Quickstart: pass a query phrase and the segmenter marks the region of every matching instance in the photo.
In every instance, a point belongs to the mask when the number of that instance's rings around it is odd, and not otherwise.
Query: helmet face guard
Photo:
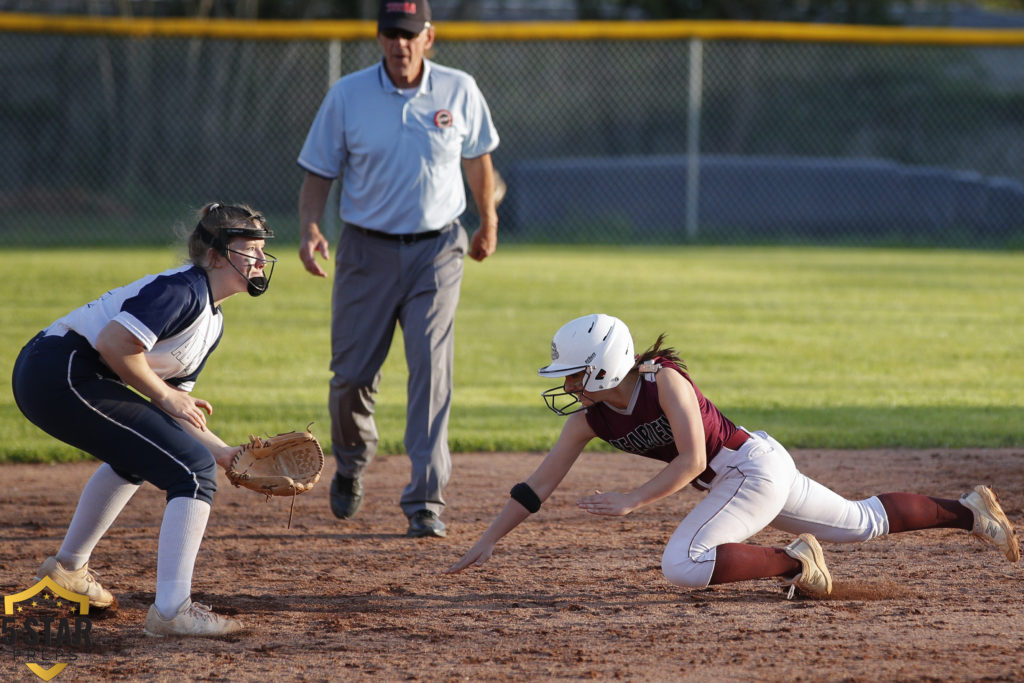
[[[558,415],[567,416],[585,409],[586,407],[582,402],[578,394],[565,390],[564,382],[545,391],[541,395],[548,408]],[[566,376],[574,374],[582,370],[586,372],[582,386],[584,386],[589,382],[590,369],[584,366],[570,370]]]

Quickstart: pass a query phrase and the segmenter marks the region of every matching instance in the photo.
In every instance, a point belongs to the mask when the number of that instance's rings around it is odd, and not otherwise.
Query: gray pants
[[[408,371],[408,400],[404,444],[411,461],[411,479],[401,496],[400,505],[406,516],[424,508],[440,514],[445,506],[442,493],[450,477],[451,463],[447,440],[452,391],[454,348],[454,322],[468,241],[465,231],[457,222],[438,237],[407,244],[367,235],[353,229],[344,229],[339,240],[332,300],[332,373],[329,402],[332,425],[332,448],[339,474],[349,478],[360,477],[376,453],[379,438],[373,415],[382,369],[398,322],[402,330]]]

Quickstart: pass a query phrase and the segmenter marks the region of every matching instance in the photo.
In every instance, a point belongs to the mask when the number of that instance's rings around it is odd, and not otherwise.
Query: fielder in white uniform
[[[144,480],[165,491],[167,503],[160,531],[155,598],[144,623],[147,635],[217,636],[241,629],[239,621],[218,615],[190,598],[193,569],[216,489],[216,466],[228,467],[237,450],[208,430],[206,416],[212,413],[212,404],[189,393],[224,330],[220,302],[242,291],[257,297],[268,289],[274,259],[263,251],[265,240],[274,236],[262,215],[245,206],[213,204],[205,206],[188,242],[190,264],[145,277],[112,291],[58,319],[24,346],[16,362],[12,380],[15,399],[24,415],[47,433],[104,461],[85,487],[59,552],[41,565],[36,580],[48,576],[65,588],[88,597],[92,607],[107,608],[117,605],[114,596],[99,584],[88,565],[93,549]]]
[[[960,528],[998,547],[1009,561],[1018,562],[1021,552],[1013,527],[989,487],[977,486],[957,500],[907,493],[886,493],[856,501],[848,500],[799,472],[788,451],[765,432],[749,432],[733,424],[700,392],[674,348],[662,348],[664,336],[637,357],[629,330],[620,319],[595,313],[569,322],[555,334],[551,348],[551,363],[538,371],[542,377],[565,377],[564,384],[544,392],[545,401],[557,414],[569,416],[558,441],[533,474],[511,490],[511,499],[475,545],[447,571],[454,572],[488,561],[498,540],[533,513],[557,487],[591,438],[600,438],[624,451],[666,462],[666,466],[650,480],[629,493],[599,492],[579,498],[578,506],[591,514],[620,516],[676,492],[689,483],[708,492],[676,528],[662,555],[664,577],[678,586],[698,587],[774,576],[807,594],[824,597],[832,592],[832,580],[818,539],[836,543],[865,541],[885,534],[933,528]],[[784,548],[758,546],[744,542],[768,525],[799,536]]]

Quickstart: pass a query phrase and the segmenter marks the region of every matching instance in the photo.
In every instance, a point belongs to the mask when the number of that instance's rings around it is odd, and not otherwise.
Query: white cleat
[[[806,594],[819,597],[828,596],[832,590],[832,579],[824,560],[822,549],[816,538],[808,533],[804,533],[791,543],[783,548],[788,555],[801,563],[802,571],[792,579],[785,580],[791,587],[789,597],[792,597],[792,586]]]
[[[195,603],[188,599],[179,609],[176,615],[170,619],[164,619],[156,608],[155,604],[150,606],[144,625],[144,633],[148,636],[158,637],[171,636],[189,636],[206,637],[227,635],[242,630],[242,624],[237,620],[213,613],[210,607],[199,603]]]
[[[1019,542],[1014,529],[1001,507],[994,492],[988,486],[978,485],[971,492],[961,495],[959,502],[972,511],[974,515],[974,526],[970,533],[976,537],[999,548],[1008,560],[1015,563],[1020,560]]]
[[[88,563],[75,570],[67,570],[54,556],[46,558],[35,578],[37,582],[48,576],[61,587],[80,595],[88,596],[90,606],[98,608],[106,608],[117,603],[115,597],[97,581],[95,573],[88,568]]]

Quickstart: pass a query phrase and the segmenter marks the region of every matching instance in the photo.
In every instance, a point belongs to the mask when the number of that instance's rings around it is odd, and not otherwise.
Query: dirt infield
[[[396,504],[409,470],[406,457],[379,457],[366,477],[367,499],[357,518],[344,524],[331,517],[326,500],[333,462],[315,490],[296,499],[293,529],[286,529],[289,498],[270,501],[227,484],[224,475],[194,577],[194,598],[245,621],[247,633],[212,641],[144,638],[140,627],[154,595],[157,535],[164,506],[160,491],[145,485],[95,551],[92,566],[121,602],[113,614],[92,613],[91,648],[81,647],[57,680],[364,680],[403,681],[599,679],[650,680],[845,680],[1024,680],[1024,564],[1010,565],[998,552],[958,531],[938,530],[898,535],[858,545],[824,547],[836,583],[831,600],[785,599],[777,583],[766,580],[701,590],[675,589],[660,576],[660,555],[669,534],[701,495],[692,488],[624,518],[591,518],[574,506],[575,497],[592,489],[622,490],[649,478],[660,464],[626,456],[587,453],[539,514],[508,536],[488,565],[452,576],[439,573],[468,549],[505,501],[510,486],[532,471],[541,456],[529,454],[459,454],[448,494],[448,539],[404,539],[405,521]],[[1024,451],[794,451],[801,470],[851,498],[898,489],[954,497],[976,483],[993,483],[1012,521],[1024,526]],[[30,587],[39,563],[58,548],[80,492],[95,463],[50,466],[2,465],[0,591],[5,597]],[[8,646],[0,646],[0,680],[41,681]],[[781,545],[791,539],[771,529],[756,536],[754,542]]]

